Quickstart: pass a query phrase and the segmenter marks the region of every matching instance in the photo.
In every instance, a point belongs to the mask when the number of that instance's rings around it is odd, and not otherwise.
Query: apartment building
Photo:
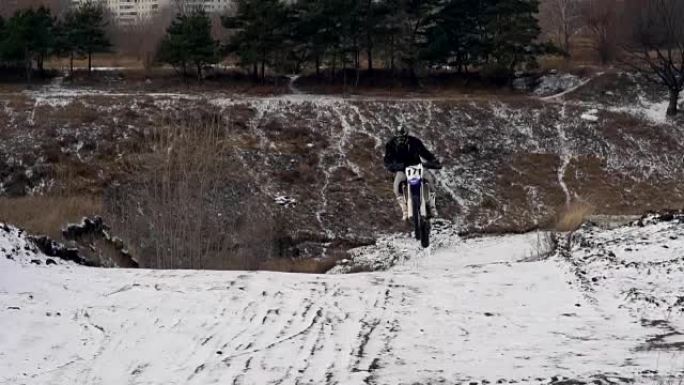
[[[163,7],[172,6],[182,6],[188,8],[200,6],[210,13],[222,13],[228,8],[233,0],[99,0],[112,14],[117,23],[122,24],[130,24],[143,22],[160,11]],[[75,5],[89,0],[72,0]]]
[[[94,0],[95,2],[99,2],[104,5],[111,13],[117,23],[124,24],[130,24],[140,22],[142,22],[157,13],[161,7],[171,4],[172,0]],[[72,4],[76,6],[89,0],[73,0]]]
[[[211,13],[222,13],[229,8],[233,1],[234,0],[181,0],[186,6],[195,7],[199,6],[203,8],[206,12]]]

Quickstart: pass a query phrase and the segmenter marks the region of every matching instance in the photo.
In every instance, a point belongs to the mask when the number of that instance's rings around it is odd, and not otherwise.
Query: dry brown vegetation
[[[80,222],[83,217],[101,215],[103,210],[101,198],[90,196],[27,196],[18,198],[6,198],[0,199],[0,222],[10,223],[35,234],[43,234],[55,239],[61,239],[61,229],[67,224]]]
[[[558,212],[554,229],[560,232],[569,232],[577,230],[582,224],[586,222],[587,218],[593,213],[594,207],[586,202],[576,201],[566,205]]]
[[[134,156],[138,169],[134,172],[135,178],[110,194],[107,201],[108,216],[116,233],[130,245],[142,266],[158,268],[259,269],[264,262],[279,256],[283,243],[277,213],[269,209],[262,195],[254,185],[250,172],[232,152],[231,138],[218,121],[193,122],[189,121],[164,121],[148,140],[151,151],[144,151]],[[271,262],[264,267],[289,271],[294,269],[293,264],[285,262]]]

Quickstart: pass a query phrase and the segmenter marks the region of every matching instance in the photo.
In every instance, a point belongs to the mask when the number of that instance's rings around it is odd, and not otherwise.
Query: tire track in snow
[[[301,327],[290,334],[275,340],[267,327],[261,325],[261,318],[256,320],[258,325],[250,325],[251,331],[245,334],[255,343],[249,350],[237,351],[222,359],[223,365],[229,368],[239,380],[234,383],[252,383],[256,375],[250,368],[269,368],[269,375],[259,382],[274,384],[307,383],[323,378],[329,383],[347,383],[352,379],[372,383],[373,372],[379,367],[380,355],[389,350],[387,346],[391,327],[396,321],[387,310],[399,304],[389,303],[395,300],[384,283],[374,286],[374,290],[359,296],[350,297],[344,288],[338,284],[309,282],[295,285],[293,294],[305,291],[305,296],[274,301],[274,295],[263,296],[267,317],[266,325],[281,325],[290,328]],[[286,305],[287,299],[297,301],[301,304],[292,312],[273,312],[268,310]],[[370,312],[344,312],[350,303],[365,303]],[[246,360],[251,360],[251,366],[246,366]],[[282,354],[293,349],[296,353]],[[211,366],[202,371],[211,371]],[[269,342],[261,346],[260,341]]]

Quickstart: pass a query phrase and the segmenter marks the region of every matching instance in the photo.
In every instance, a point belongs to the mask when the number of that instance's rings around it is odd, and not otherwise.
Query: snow
[[[420,253],[410,237],[397,233],[385,242],[412,255],[385,271],[348,275],[312,275],[253,272],[167,271],[86,268],[74,265],[36,266],[2,258],[0,262],[0,383],[7,384],[273,384],[322,383],[355,384],[389,384],[489,382],[546,383],[564,377],[608,384],[621,379],[652,383],[675,383],[683,376],[684,362],[681,347],[684,315],[674,299],[684,291],[683,262],[671,262],[684,251],[684,224],[675,221],[603,230],[588,227],[577,235],[578,240],[568,254],[539,258],[544,252],[538,233],[462,239],[443,230],[441,245]],[[623,260],[650,267],[650,276],[641,267],[626,267],[607,256],[633,244],[642,245]],[[0,232],[0,246],[21,246],[25,241],[16,231]],[[594,283],[582,277],[606,276]],[[666,240],[669,249],[656,249]]]
[[[47,264],[48,260],[50,264],[69,264],[58,259],[50,258],[39,251],[26,232],[15,227],[0,222],[0,260],[4,261],[12,261],[12,265],[18,263],[24,265],[32,264],[41,266]]]
[[[663,124],[668,123],[667,111],[669,104],[669,100],[655,101],[651,101],[642,95],[639,98],[639,102],[637,105],[613,107],[609,108],[610,111],[617,112],[625,112],[644,119],[650,122],[658,124]],[[684,93],[680,98],[680,104],[684,99]]]
[[[297,200],[291,197],[284,195],[280,195],[275,197],[275,203],[276,203],[287,208],[296,206],[297,202]]]
[[[587,121],[592,122],[598,122],[599,119],[597,115],[598,113],[598,109],[590,109],[581,115],[580,118]]]

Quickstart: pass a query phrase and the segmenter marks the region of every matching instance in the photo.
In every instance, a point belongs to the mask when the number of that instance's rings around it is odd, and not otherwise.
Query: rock
[[[534,88],[536,80],[534,77],[529,76],[526,76],[522,77],[518,77],[513,80],[512,85],[513,89],[514,89],[518,91],[528,91]]]
[[[33,264],[40,265],[41,263],[41,261],[37,259],[32,259],[30,262]]]
[[[39,250],[44,254],[51,257],[56,257],[65,260],[74,262],[83,265],[93,266],[93,264],[81,257],[77,248],[66,248],[63,244],[56,242],[45,236],[40,236],[38,237],[31,237],[31,239]]]
[[[548,96],[560,93],[577,86],[582,82],[578,77],[571,74],[562,74],[560,75],[556,72],[549,72],[549,74],[539,78],[538,83],[533,93],[538,96]]]
[[[57,263],[53,259],[49,258],[47,258],[46,261],[46,265],[56,265]]]
[[[91,218],[83,218],[80,224],[73,224],[69,225],[64,229],[62,231],[64,238],[70,240],[77,240],[85,236],[90,235],[101,234],[103,231],[108,229],[104,224],[102,218],[98,216]]]

